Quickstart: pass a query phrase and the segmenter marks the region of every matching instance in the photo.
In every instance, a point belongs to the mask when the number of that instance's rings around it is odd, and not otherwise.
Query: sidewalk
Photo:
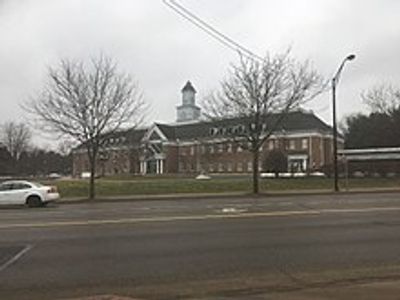
[[[255,197],[288,197],[301,196],[334,195],[362,194],[377,193],[400,193],[400,187],[395,187],[391,188],[355,188],[348,190],[344,190],[336,193],[332,190],[328,189],[292,190],[263,192],[257,195],[252,194],[248,192],[234,192],[212,193],[188,193],[166,194],[138,195],[126,195],[104,196],[99,196],[94,201],[83,197],[67,198],[63,198],[57,202],[59,203],[66,204],[73,204],[95,202],[118,202],[141,201],[179,200],[211,199],[215,198],[219,199],[232,198]]]

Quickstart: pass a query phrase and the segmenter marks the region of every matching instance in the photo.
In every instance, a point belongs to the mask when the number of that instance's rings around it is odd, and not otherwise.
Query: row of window
[[[256,125],[253,123],[254,124],[249,124],[246,129],[246,126],[242,124],[229,127],[214,127],[209,129],[209,134],[212,136],[218,136],[216,135],[225,136],[243,134],[249,131],[253,131],[256,129]],[[264,131],[268,128],[266,124],[262,124],[261,130]]]
[[[124,136],[120,137],[114,137],[108,138],[105,142],[106,145],[115,145],[122,144],[126,142],[126,137],[122,137]]]
[[[201,166],[201,169],[205,171],[210,173],[219,172],[252,172],[253,170],[253,165],[251,161],[246,161],[248,162],[238,162],[232,163],[234,162],[221,163],[211,163]],[[196,165],[193,163],[180,163],[179,167],[179,171],[182,172],[191,172],[195,171],[197,172],[201,170],[196,169]],[[262,166],[260,164],[259,168],[260,172],[262,170]]]
[[[228,153],[239,152],[243,152],[243,148],[239,145],[235,145],[231,143],[220,143],[218,144],[213,144],[196,146],[192,146],[188,149],[189,155],[195,155],[197,146],[202,155],[203,154],[210,153],[210,154],[227,152]],[[276,140],[269,140],[267,144],[268,146],[268,150],[279,149],[279,142]],[[288,150],[298,150],[298,147],[296,147],[296,140],[289,140],[287,147]],[[307,150],[309,146],[307,137],[306,138],[301,139],[301,150]],[[180,151],[182,155],[188,154],[184,148]],[[264,148],[261,146],[259,149],[260,152],[262,152]],[[251,144],[249,143],[247,148],[251,148]]]

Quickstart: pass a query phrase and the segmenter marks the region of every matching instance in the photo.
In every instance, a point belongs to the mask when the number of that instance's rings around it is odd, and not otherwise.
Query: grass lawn
[[[216,177],[209,180],[196,180],[192,178],[181,178],[173,177],[151,178],[146,177],[130,178],[109,178],[96,180],[96,192],[97,196],[146,195],[174,194],[183,193],[212,193],[235,192],[250,192],[252,188],[252,182],[250,177]],[[328,178],[299,178],[295,179],[260,179],[260,192],[276,191],[332,189],[333,184],[333,180]],[[44,182],[47,184],[56,185],[64,198],[73,197],[85,197],[88,193],[88,180],[59,180],[61,181]],[[349,189],[360,188],[387,188],[400,187],[400,178],[364,178],[362,179],[349,179]],[[346,187],[344,180],[340,180],[340,185],[343,191]]]

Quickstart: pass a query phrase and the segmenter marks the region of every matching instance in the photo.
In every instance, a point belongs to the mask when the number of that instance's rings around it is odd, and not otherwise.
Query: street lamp
[[[339,192],[338,179],[338,171],[337,150],[337,131],[336,110],[336,87],[339,81],[340,76],[346,62],[349,61],[354,60],[356,56],[354,54],[350,54],[343,60],[335,75],[332,79],[332,94],[333,116],[333,146],[334,168],[334,188],[335,192]]]

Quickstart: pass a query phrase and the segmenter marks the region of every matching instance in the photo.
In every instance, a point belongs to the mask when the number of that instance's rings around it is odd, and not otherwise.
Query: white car
[[[56,187],[50,186],[46,186],[36,183],[25,181],[18,180],[14,181],[7,181],[0,184],[0,205],[27,205],[30,207],[36,207],[43,206],[50,202],[57,201],[60,197]]]

